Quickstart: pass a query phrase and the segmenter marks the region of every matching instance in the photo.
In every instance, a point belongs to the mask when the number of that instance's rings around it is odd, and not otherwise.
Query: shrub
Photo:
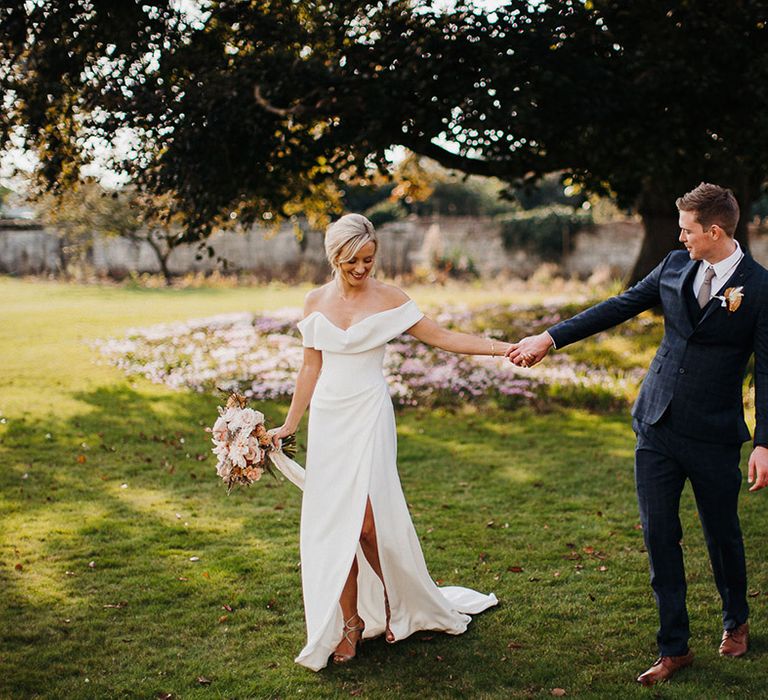
[[[575,210],[565,206],[552,206],[533,209],[528,211],[500,216],[502,244],[506,250],[523,249],[536,254],[546,260],[555,260],[569,253],[569,242],[579,230],[591,227],[593,218],[588,210]]]
[[[480,275],[473,259],[467,254],[456,248],[443,255],[434,257],[432,261],[433,268],[453,279],[466,280],[476,279]]]
[[[365,211],[365,215],[372,223],[377,228],[387,223],[403,219],[408,213],[404,205],[400,201],[383,200]]]

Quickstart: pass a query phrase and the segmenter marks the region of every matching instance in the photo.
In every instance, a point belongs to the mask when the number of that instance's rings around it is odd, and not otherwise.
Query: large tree
[[[533,183],[548,172],[562,171],[589,191],[614,194],[621,205],[637,207],[647,229],[633,279],[650,269],[674,244],[677,222],[674,198],[706,179],[733,187],[745,211],[757,196],[768,170],[768,67],[766,3],[662,0],[511,1],[492,13],[462,2],[450,7],[415,0],[363,3],[327,0],[256,0],[201,3],[196,16],[176,9],[184,4],[155,1],[112,3],[107,0],[4,3],[2,13],[4,115],[0,119],[0,134],[6,141],[11,133],[39,152],[41,181],[52,188],[74,178],[90,144],[131,132],[133,150],[118,164],[140,188],[170,197],[187,226],[187,240],[204,238],[218,221],[268,219],[294,214],[308,202],[334,202],[335,189],[385,164],[387,149],[396,144],[465,172]]]

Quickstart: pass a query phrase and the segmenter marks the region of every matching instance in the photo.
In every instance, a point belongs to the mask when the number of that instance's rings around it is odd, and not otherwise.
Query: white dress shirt
[[[693,281],[693,291],[694,297],[697,297],[703,283],[706,269],[711,265],[715,269],[715,274],[712,280],[710,299],[721,291],[739,263],[744,256],[744,254],[738,242],[734,240],[736,247],[735,251],[731,255],[717,263],[713,264],[705,260],[701,261]]]

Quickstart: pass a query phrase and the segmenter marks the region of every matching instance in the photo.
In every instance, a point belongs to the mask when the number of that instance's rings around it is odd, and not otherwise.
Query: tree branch
[[[484,160],[461,155],[450,151],[430,141],[421,140],[416,138],[399,138],[401,144],[416,153],[430,158],[448,169],[460,170],[469,174],[490,177],[507,178],[528,177],[534,173],[530,165],[521,159],[489,160]]]

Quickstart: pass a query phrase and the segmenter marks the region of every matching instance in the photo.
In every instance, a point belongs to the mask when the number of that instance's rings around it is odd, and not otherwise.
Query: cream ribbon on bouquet
[[[274,466],[292,483],[299,488],[303,490],[305,478],[305,469],[288,456],[280,449],[269,451],[268,457]],[[268,431],[270,438],[274,430]]]

